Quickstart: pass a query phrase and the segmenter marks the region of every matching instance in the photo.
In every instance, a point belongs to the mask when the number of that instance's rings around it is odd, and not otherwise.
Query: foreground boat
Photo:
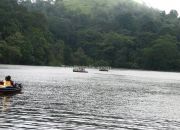
[[[20,93],[22,89],[22,85],[21,84],[17,84],[17,83],[13,86],[9,86],[5,87],[1,86],[0,89],[0,94],[9,94]]]

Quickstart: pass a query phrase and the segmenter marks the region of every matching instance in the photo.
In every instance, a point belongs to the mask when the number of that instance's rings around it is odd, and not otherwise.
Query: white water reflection
[[[9,96],[2,96],[2,112],[8,111],[8,110],[10,106],[10,100],[9,102],[10,98]]]
[[[8,111],[4,111],[0,115],[0,129],[77,129],[121,129],[179,129],[180,127],[180,104],[179,100],[180,96],[180,73],[147,71],[125,70],[112,70],[108,72],[101,72],[95,69],[87,69],[89,73],[73,73],[72,68],[50,67],[24,66],[10,66],[2,65],[0,68],[0,78],[3,79],[5,75],[11,75],[14,80],[18,82],[22,82],[24,87],[23,94],[14,95],[8,99],[9,104],[7,108]],[[3,111],[3,102],[3,97],[0,97],[1,102],[0,107]]]

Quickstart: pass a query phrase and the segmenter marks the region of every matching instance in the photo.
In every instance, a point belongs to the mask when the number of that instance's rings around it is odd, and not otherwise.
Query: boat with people
[[[99,67],[99,71],[109,71],[110,67],[108,67],[102,66],[104,67]]]
[[[9,94],[20,93],[22,89],[22,84],[16,83],[14,85],[10,86],[4,86],[2,80],[0,83],[0,94]]]
[[[7,75],[9,76],[6,76],[4,81],[0,81],[0,94],[10,94],[17,93],[21,92],[22,88],[22,85],[18,83],[14,83],[11,79],[11,76]]]
[[[79,72],[83,73],[87,73],[89,72],[85,70],[85,67],[74,67],[73,70],[73,72]]]

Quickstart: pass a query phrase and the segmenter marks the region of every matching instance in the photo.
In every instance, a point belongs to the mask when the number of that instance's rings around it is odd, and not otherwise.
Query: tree
[[[88,65],[90,59],[89,58],[89,57],[85,55],[84,50],[82,48],[78,48],[76,52],[74,54],[74,63],[75,65],[79,65],[83,66],[84,65]]]
[[[173,18],[177,18],[178,16],[178,12],[175,10],[170,10],[169,16]]]
[[[152,47],[143,49],[143,64],[144,68],[158,70],[171,70],[178,69],[177,67],[180,65],[176,64],[180,57],[179,52],[177,48],[177,42],[175,38],[175,37],[169,35],[165,35],[158,38],[157,40],[153,41],[153,45]]]
[[[1,41],[0,43],[1,57],[1,63],[8,64],[14,64],[12,63],[16,64],[19,64],[20,60],[22,56],[21,52],[19,47],[13,46],[8,46],[6,42],[5,41]]]

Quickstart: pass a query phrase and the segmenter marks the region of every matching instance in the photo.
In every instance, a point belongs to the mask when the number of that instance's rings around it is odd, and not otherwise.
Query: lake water
[[[19,82],[23,84],[23,93],[12,96],[0,96],[0,129],[21,130],[27,129],[46,130],[122,130],[126,129],[139,130],[152,130],[156,129],[161,130],[165,129],[168,130],[176,130],[180,129],[180,73],[166,72],[144,71],[113,69],[108,72],[101,72],[95,69],[87,69],[89,73],[78,73],[72,72],[72,68],[54,67],[21,66],[20,66],[0,65],[0,79],[4,79],[5,75],[11,75],[14,81]]]

